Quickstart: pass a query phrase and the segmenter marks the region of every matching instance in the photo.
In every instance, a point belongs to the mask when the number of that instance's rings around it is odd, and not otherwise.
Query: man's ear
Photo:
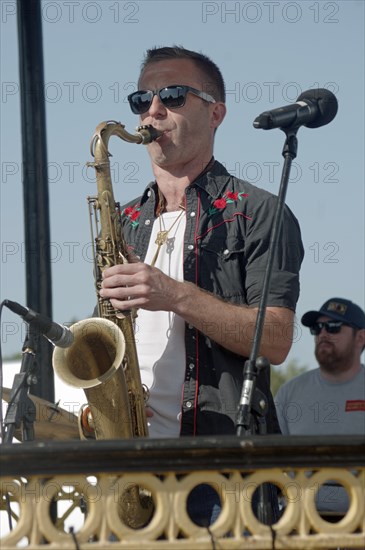
[[[356,332],[356,337],[360,345],[360,349],[363,350],[365,347],[365,329],[361,329]]]
[[[211,108],[211,125],[214,129],[218,128],[224,119],[226,114],[226,107],[225,103],[221,102],[216,102],[210,106]]]

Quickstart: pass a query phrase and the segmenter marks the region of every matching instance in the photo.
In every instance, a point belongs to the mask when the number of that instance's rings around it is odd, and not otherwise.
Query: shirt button
[[[224,255],[228,255],[230,251],[227,249],[225,249],[223,253]]]
[[[147,219],[146,221],[145,219],[145,225],[150,225],[151,221],[152,220]]]
[[[192,370],[194,369],[195,365],[192,363],[189,364],[189,369]]]
[[[149,198],[151,195],[151,190],[148,190],[147,195]]]
[[[193,210],[190,214],[190,217],[195,217],[196,214]]]
[[[188,250],[193,250],[194,249],[194,245],[191,244],[187,246]]]
[[[193,329],[194,328],[192,324],[188,324],[188,328],[191,329]]]
[[[187,408],[191,408],[192,406],[192,402],[191,401],[187,401],[185,404],[185,405]]]

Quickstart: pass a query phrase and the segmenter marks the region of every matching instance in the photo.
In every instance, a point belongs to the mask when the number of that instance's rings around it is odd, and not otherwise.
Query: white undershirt
[[[184,320],[172,312],[162,311],[153,312],[140,309],[136,321],[136,331],[135,336],[141,374],[142,383],[148,387],[150,394],[148,405],[153,410],[153,417],[148,418],[149,437],[178,437],[180,430],[181,395],[184,378],[185,367]],[[145,261],[149,265],[157,249],[155,242],[159,230],[169,230],[176,219],[175,224],[169,232],[167,242],[161,246],[155,266],[174,279],[183,281],[183,244],[186,221],[185,212],[178,211],[161,214],[161,219],[157,218],[154,223]]]

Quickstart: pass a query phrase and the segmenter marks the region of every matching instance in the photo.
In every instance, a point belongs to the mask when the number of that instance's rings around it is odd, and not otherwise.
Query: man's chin
[[[317,360],[320,365],[323,365],[330,364],[333,359],[333,347],[329,344],[320,344],[317,348],[315,354]]]

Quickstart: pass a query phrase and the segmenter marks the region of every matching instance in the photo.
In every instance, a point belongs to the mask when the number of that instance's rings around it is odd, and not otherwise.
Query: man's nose
[[[162,102],[161,101],[158,95],[154,95],[152,101],[151,105],[148,111],[148,112],[151,116],[162,115],[166,114],[166,109]]]

